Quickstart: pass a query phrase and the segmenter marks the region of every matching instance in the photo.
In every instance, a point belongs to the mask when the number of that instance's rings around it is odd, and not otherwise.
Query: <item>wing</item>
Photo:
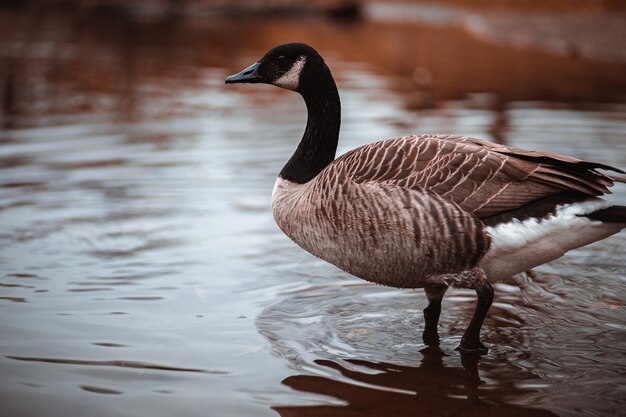
[[[513,211],[537,201],[557,196],[571,195],[585,198],[609,193],[608,187],[612,186],[614,180],[624,182],[624,178],[609,176],[596,171],[600,169],[624,172],[609,166],[551,153],[522,150],[477,139],[457,136],[425,135],[385,140],[355,149],[341,156],[330,166],[346,173],[356,183],[375,182],[381,184],[391,184],[407,189],[429,191],[451,201],[482,219]]]

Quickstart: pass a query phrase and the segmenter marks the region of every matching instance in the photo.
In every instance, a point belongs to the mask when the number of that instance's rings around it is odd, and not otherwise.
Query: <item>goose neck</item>
[[[334,160],[338,141],[341,114],[340,101],[337,89],[331,76],[326,82],[318,82],[313,88],[305,88],[301,92],[306,104],[308,114],[306,128],[299,145],[293,155],[280,173],[280,177],[295,183],[303,184],[313,179],[328,165]]]

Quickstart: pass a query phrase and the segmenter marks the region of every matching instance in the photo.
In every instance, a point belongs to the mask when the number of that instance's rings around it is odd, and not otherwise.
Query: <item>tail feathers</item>
[[[622,171],[616,171],[622,173],[620,174],[614,174],[616,173],[606,174],[607,178],[608,177],[613,181],[615,182],[626,183],[626,173],[625,173]]]
[[[586,217],[592,220],[599,221],[606,223],[623,223],[626,228],[626,206],[611,206],[606,208],[598,210],[588,214],[580,215],[582,217]]]

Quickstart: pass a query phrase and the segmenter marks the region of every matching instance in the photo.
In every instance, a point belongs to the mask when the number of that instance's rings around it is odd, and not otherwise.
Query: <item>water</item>
[[[266,86],[223,86],[223,78],[256,60],[270,45],[293,38],[312,43],[323,51],[339,82],[344,113],[339,153],[376,139],[414,133],[441,132],[471,135],[517,146],[560,152],[626,168],[626,98],[622,63],[584,60],[507,48],[477,40],[456,29],[412,23],[366,22],[347,26],[318,20],[174,21],[63,13],[16,14],[4,11],[1,15],[3,126],[0,144],[0,392],[4,416],[62,415],[119,416],[149,415],[282,416],[480,415],[601,416],[621,414],[624,407],[626,259],[624,233],[571,253],[557,261],[495,285],[496,299],[485,324],[482,337],[492,350],[477,364],[463,364],[455,348],[474,308],[475,296],[471,291],[451,290],[444,300],[440,348],[426,348],[421,340],[423,293],[366,284],[303,252],[280,233],[270,213],[270,194],[276,174],[292,152],[303,129],[306,112],[299,96]],[[616,187],[615,201],[626,204],[626,187]],[[417,53],[406,55],[409,46],[393,40],[410,38]],[[504,56],[506,60],[467,60],[469,56]]]

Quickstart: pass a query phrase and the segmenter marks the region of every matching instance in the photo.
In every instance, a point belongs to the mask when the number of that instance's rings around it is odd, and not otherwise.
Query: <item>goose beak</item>
[[[257,70],[261,63],[257,62],[238,73],[230,76],[225,79],[225,84],[240,83],[258,83],[262,81],[261,77],[258,75]]]

